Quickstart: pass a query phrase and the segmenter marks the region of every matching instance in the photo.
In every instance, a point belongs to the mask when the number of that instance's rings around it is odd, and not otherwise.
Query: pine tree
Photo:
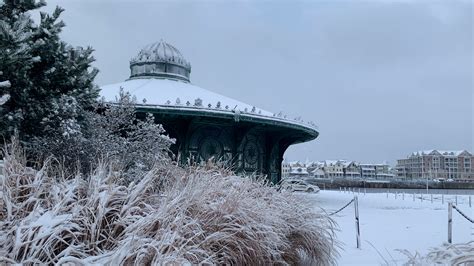
[[[92,109],[98,95],[98,87],[92,83],[98,71],[90,66],[94,59],[92,55],[92,48],[73,47],[60,40],[59,34],[65,25],[59,18],[64,9],[57,7],[51,15],[40,11],[40,21],[37,26],[31,18],[30,12],[36,10],[45,5],[45,1],[27,0],[5,0],[0,6],[0,70],[1,76],[0,97],[5,100],[0,109],[0,136],[7,140],[16,130],[23,141],[28,142],[35,138],[49,135],[53,132],[67,136],[73,136],[81,133],[80,129],[85,117],[85,110]]]

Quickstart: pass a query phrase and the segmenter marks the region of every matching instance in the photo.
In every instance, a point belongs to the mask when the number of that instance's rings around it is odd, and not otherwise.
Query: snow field
[[[448,201],[455,203],[457,197],[457,206],[469,217],[474,218],[474,208],[469,206],[469,195],[426,195],[416,194],[413,201],[413,194],[375,193],[357,193],[324,190],[317,194],[306,194],[315,202],[315,206],[321,207],[329,213],[339,209],[356,196],[359,200],[359,208],[361,239],[361,249],[356,249],[356,233],[353,203],[333,217],[340,227],[336,235],[342,246],[341,256],[338,262],[341,265],[378,265],[382,264],[401,265],[409,259],[396,249],[407,250],[413,253],[418,252],[425,255],[432,248],[442,245],[447,239]],[[453,243],[465,243],[474,239],[474,226],[453,209]],[[471,206],[474,195],[471,195]]]

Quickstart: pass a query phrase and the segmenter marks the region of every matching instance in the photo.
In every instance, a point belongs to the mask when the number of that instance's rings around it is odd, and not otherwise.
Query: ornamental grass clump
[[[470,241],[466,243],[460,243],[452,244],[444,243],[440,247],[431,248],[427,254],[423,255],[417,252],[413,253],[407,250],[397,250],[408,257],[408,261],[403,265],[412,266],[418,266],[441,265],[474,265],[474,241]]]
[[[78,176],[66,179],[61,173],[47,170],[57,161],[51,158],[45,161],[44,166],[38,171],[25,166],[24,157],[16,145],[4,151],[4,169],[0,176],[1,193],[0,206],[0,264],[63,264],[74,265],[97,264],[113,265],[188,264],[224,264],[241,265],[296,264],[333,265],[337,255],[333,221],[322,211],[318,211],[308,202],[294,194],[277,190],[260,179],[237,177],[220,168],[193,167],[183,168],[169,164],[165,166],[159,164],[134,182],[124,185],[118,172],[105,163],[100,164],[91,176]]]

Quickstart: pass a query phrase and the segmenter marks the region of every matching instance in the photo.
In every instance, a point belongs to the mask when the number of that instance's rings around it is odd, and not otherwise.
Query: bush
[[[108,104],[99,101],[93,111],[86,112],[84,125],[83,129],[74,127],[75,123],[53,115],[48,121],[54,121],[55,126],[45,129],[50,133],[43,137],[36,137],[28,147],[28,151],[38,161],[43,161],[50,156],[54,156],[67,168],[62,171],[70,175],[78,171],[87,174],[97,167],[100,162],[106,160],[108,165],[115,168],[114,170],[122,172],[124,177],[129,181],[135,176],[139,176],[148,171],[157,163],[164,164],[171,163],[168,155],[170,145],[175,141],[165,135],[163,127],[155,122],[153,117],[150,113],[144,120],[137,119],[135,108],[135,99],[128,93],[121,91],[115,104]],[[53,113],[68,113],[74,116],[74,101],[69,99],[63,104],[56,106],[58,110]],[[57,128],[64,128],[58,131]]]
[[[0,203],[0,263],[70,263],[78,265],[85,264],[163,264],[167,263],[192,264],[202,263],[243,265],[292,264],[302,264],[325,265],[334,264],[337,254],[334,236],[334,222],[322,211],[318,211],[308,202],[294,194],[277,191],[260,180],[229,175],[220,169],[192,168],[183,169],[172,165],[159,165],[127,186],[119,185],[116,181],[120,176],[105,164],[99,165],[94,174],[84,178],[65,179],[58,175],[54,176],[48,175],[48,169],[55,160],[49,159],[39,172],[25,166],[17,146],[5,151],[4,173],[0,177],[2,192]]]

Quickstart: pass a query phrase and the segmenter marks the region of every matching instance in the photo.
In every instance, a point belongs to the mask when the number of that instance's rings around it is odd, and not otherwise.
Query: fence
[[[361,248],[360,239],[360,231],[359,214],[358,201],[358,197],[356,196],[354,196],[354,198],[338,210],[331,213],[328,215],[330,216],[334,215],[340,212],[350,205],[352,203],[354,203],[355,225],[356,227],[356,245],[359,250]]]
[[[395,191],[390,191],[390,189],[385,191],[386,195],[386,199],[392,196],[396,199],[400,198],[405,201],[405,194],[410,197],[410,194],[413,201],[419,200],[420,202],[427,201],[433,203],[440,200],[443,205],[450,198],[454,201],[457,206],[458,204],[458,197],[466,197],[469,207],[472,207],[472,197],[474,196],[468,195],[451,195],[449,198],[448,195],[442,194],[418,193],[412,192],[414,193],[408,193]],[[362,192],[365,196],[367,192],[366,188],[360,189],[362,188],[348,187],[339,187],[339,191],[344,193],[361,194]]]
[[[447,198],[448,208],[448,242],[452,244],[452,232],[453,228],[452,209],[454,209],[464,218],[471,223],[474,223],[474,219],[467,216],[458,206],[458,195],[453,195],[453,197]],[[329,214],[331,216],[341,212],[354,202],[355,225],[356,227],[356,240],[357,248],[361,249],[360,238],[360,228],[359,213],[358,196],[354,195],[353,199],[352,199],[343,206],[335,211]],[[419,198],[422,203],[425,200],[432,203],[440,198],[434,198],[433,194],[425,194],[419,193],[418,195],[415,193],[411,193],[413,201]],[[361,188],[345,187],[339,187],[339,191],[345,193],[361,194]],[[404,192],[400,193],[398,192],[393,193],[395,199],[402,198],[400,199],[405,200],[405,194],[410,194]],[[472,198],[469,194],[468,199],[468,204],[471,209],[472,206]],[[441,193],[441,202],[444,206],[445,195]],[[390,190],[387,190],[386,196],[387,198],[391,195]],[[363,191],[364,195],[368,192],[366,190],[364,187]],[[424,198],[429,195],[429,198],[426,199]]]
[[[467,220],[472,223],[474,223],[474,219],[470,218],[455,205],[451,202],[449,202],[448,205],[448,243],[452,244],[452,226],[453,222],[452,215],[452,209],[454,209],[462,216]]]

